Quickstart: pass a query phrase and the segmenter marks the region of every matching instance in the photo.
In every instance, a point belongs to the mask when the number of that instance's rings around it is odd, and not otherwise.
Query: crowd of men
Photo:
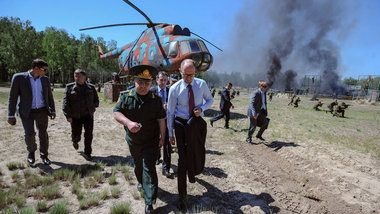
[[[202,117],[205,111],[211,107],[215,93],[215,89],[211,92],[204,80],[195,77],[196,69],[193,60],[187,59],[181,62],[180,73],[182,80],[173,74],[169,77],[167,73],[163,71],[158,72],[154,67],[142,65],[133,67],[130,71],[134,78],[134,86],[120,93],[120,97],[113,110],[113,116],[116,121],[124,126],[126,133],[126,140],[135,165],[134,171],[138,182],[137,188],[144,191],[145,213],[152,213],[157,196],[158,184],[156,165],[161,158],[162,147],[162,174],[172,180],[174,175],[170,172],[172,147],[176,145],[178,149],[178,167],[177,171],[178,199],[177,206],[181,211],[186,210],[187,180],[191,183],[195,183],[195,176],[203,172],[205,161],[205,143],[207,132],[207,123]],[[56,114],[55,107],[49,80],[46,75],[48,71],[48,65],[43,59],[34,59],[30,71],[15,74],[12,79],[8,109],[8,122],[11,126],[16,124],[16,115],[20,116],[24,131],[24,137],[28,152],[27,161],[32,166],[35,162],[35,154],[37,147],[35,137],[37,128],[40,144],[39,150],[42,161],[45,165],[51,165],[48,155],[49,139],[47,131],[48,123],[48,117],[55,120]],[[84,128],[84,147],[82,155],[88,161],[92,160],[92,146],[94,123],[94,113],[99,104],[99,99],[95,87],[88,81],[86,71],[77,68],[74,72],[74,82],[66,85],[63,97],[63,113],[71,127],[71,137],[73,149],[78,150],[83,128]],[[266,81],[260,81],[257,89],[252,94],[247,114],[250,120],[247,143],[254,144],[251,139],[257,125],[260,129],[255,136],[258,140],[265,140],[262,136],[264,131],[268,126],[266,94],[267,86]],[[210,120],[211,127],[220,118],[225,118],[225,128],[229,129],[230,109],[235,107],[231,101],[239,91],[233,90],[231,96],[232,83],[228,83],[221,93],[220,114]],[[154,78],[158,86],[151,87]]]

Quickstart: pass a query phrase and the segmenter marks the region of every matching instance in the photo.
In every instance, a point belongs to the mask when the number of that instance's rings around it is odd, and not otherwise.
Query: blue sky
[[[80,28],[111,24],[133,22],[146,22],[143,16],[121,0],[67,0],[63,1],[41,0],[0,0],[0,16],[8,16],[19,17],[22,21],[29,20],[38,31],[44,30],[48,26],[53,26],[59,29],[64,29],[78,39],[81,33],[90,35],[94,38],[103,37],[106,41],[115,40],[121,46],[134,40],[145,27],[141,26],[131,26],[110,28],[79,32]],[[236,13],[243,9],[244,1],[214,0],[195,0],[189,1],[167,0],[145,0],[141,1],[133,0],[134,4],[147,14],[153,22],[161,22],[181,25],[202,36],[223,49],[228,49],[230,36],[234,31]],[[356,78],[360,75],[380,75],[380,1],[374,0],[356,0],[357,6],[351,13],[356,20],[354,25],[348,30],[348,35],[343,35],[344,39],[337,41],[341,51],[342,68],[341,77],[352,77]],[[210,52],[214,55],[224,54],[208,44]],[[215,61],[214,65],[219,62]]]

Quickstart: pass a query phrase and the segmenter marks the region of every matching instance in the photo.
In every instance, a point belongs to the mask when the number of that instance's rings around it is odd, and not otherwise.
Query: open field
[[[233,101],[235,108],[232,112],[229,131],[223,128],[224,120],[216,121],[213,127],[208,126],[206,164],[203,174],[197,176],[196,183],[188,185],[188,203],[192,213],[350,213],[380,213],[380,105],[352,104],[346,112],[346,118],[337,118],[323,111],[315,112],[312,108],[314,103],[305,97],[301,97],[300,107],[296,109],[286,104],[290,101],[286,96],[275,96],[272,102],[268,102],[268,116],[271,120],[268,130],[264,134],[265,142],[254,141],[258,145],[249,145],[245,141],[250,120],[245,117],[250,93],[243,91]],[[83,149],[83,138],[78,152],[71,146],[70,127],[62,113],[62,89],[55,90],[54,95],[58,118],[49,121],[48,131],[50,140],[49,157],[53,163],[49,166],[43,165],[37,154],[35,168],[28,167],[26,163],[27,152],[23,137],[23,129],[19,117],[14,128],[6,123],[8,88],[0,87],[0,113],[3,118],[0,123],[0,210],[24,210],[39,207],[39,211],[51,209],[62,210],[67,209],[69,213],[111,213],[111,208],[122,203],[130,203],[130,213],[143,213],[144,201],[136,188],[137,182],[131,167],[132,161],[127,145],[124,140],[125,132],[122,126],[115,121],[112,116],[113,103],[105,102],[101,93],[100,97],[101,103],[95,114],[93,149],[93,162],[86,161],[80,154]],[[157,213],[179,213],[176,207],[177,197],[177,179],[168,179],[161,175],[161,164],[157,168],[159,183],[158,200],[154,207]],[[210,118],[219,111],[220,96],[216,95],[212,109],[206,112],[205,120],[209,123]],[[176,172],[178,155],[173,152],[172,169]],[[324,110],[332,99],[322,99]]]

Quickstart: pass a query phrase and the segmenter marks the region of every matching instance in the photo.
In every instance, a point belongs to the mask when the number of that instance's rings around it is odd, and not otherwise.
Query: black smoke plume
[[[230,38],[226,41],[230,41],[229,45],[223,54],[216,55],[214,69],[224,72],[240,70],[249,72],[254,76],[255,80],[266,79],[271,87],[279,90],[298,89],[305,89],[309,87],[301,82],[305,75],[313,75],[320,76],[321,83],[312,90],[321,93],[343,93],[344,89],[340,84],[340,72],[342,67],[338,42],[344,39],[355,22],[355,18],[350,10],[354,8],[355,1],[307,0],[270,0],[252,1],[246,0],[241,10],[235,17],[235,26],[231,31]],[[253,87],[257,83],[252,83]]]

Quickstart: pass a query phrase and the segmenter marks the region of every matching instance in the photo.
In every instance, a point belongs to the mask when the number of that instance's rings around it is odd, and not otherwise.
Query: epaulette
[[[154,93],[150,93],[152,94],[152,99],[155,99],[155,97]]]
[[[70,83],[66,84],[66,86],[71,86],[75,84],[75,82]]]
[[[121,91],[120,94],[121,96],[121,94],[130,93],[132,91],[130,90],[123,90],[125,91]]]

